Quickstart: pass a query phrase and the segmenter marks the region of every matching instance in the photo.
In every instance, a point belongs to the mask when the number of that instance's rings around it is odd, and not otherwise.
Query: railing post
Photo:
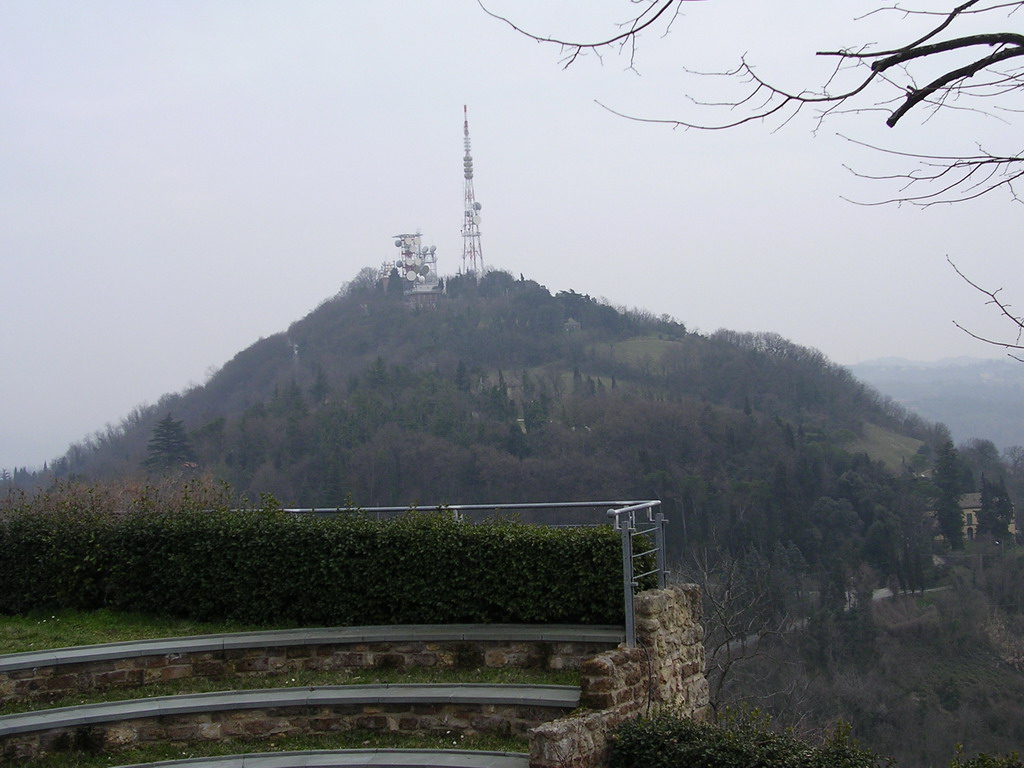
[[[659,510],[656,514],[655,518],[656,526],[655,530],[656,560],[658,571],[658,584],[660,589],[667,588],[668,574],[665,541],[665,526],[667,522],[663,513]]]
[[[636,637],[633,592],[634,587],[633,570],[632,534],[633,530],[633,513],[616,514],[615,510],[609,510],[608,514],[614,518],[615,527],[619,529],[621,539],[624,609],[626,645],[631,648],[636,646]]]

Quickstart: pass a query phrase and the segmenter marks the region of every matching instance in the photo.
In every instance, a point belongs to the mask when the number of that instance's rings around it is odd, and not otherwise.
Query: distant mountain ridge
[[[1024,363],[1007,360],[986,360],[959,357],[933,362],[919,362],[898,358],[884,358],[848,366],[856,376],[924,419],[945,424],[957,442],[978,438],[991,440],[999,449],[1024,445]]]

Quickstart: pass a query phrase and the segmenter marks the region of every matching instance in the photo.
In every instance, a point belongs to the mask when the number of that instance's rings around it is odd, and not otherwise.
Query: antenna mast
[[[467,108],[464,104],[464,148],[465,208],[462,232],[464,241],[463,260],[463,273],[478,275],[478,271],[482,272],[484,267],[480,239],[480,203],[476,202],[473,184],[473,163],[470,148]]]

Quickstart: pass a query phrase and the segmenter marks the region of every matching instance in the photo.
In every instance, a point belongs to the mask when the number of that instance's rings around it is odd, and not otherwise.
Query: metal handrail
[[[383,507],[331,507],[287,508],[284,512],[328,517],[352,513],[375,514],[395,514],[412,511],[450,513],[461,521],[465,512],[510,512],[536,510],[605,509],[608,517],[613,518],[613,528],[621,533],[624,608],[626,644],[630,647],[636,646],[636,623],[634,609],[634,595],[641,578],[657,573],[659,588],[666,588],[668,581],[668,574],[665,544],[665,526],[667,521],[660,508],[661,500],[622,500],[614,501],[540,502],[499,504],[464,504],[391,506]],[[639,553],[633,553],[633,537],[653,534],[654,547]],[[651,554],[656,554],[656,568],[636,574],[634,562]]]
[[[661,500],[641,501],[607,511],[607,515],[614,519],[614,528],[621,533],[625,625],[627,646],[632,647],[636,646],[636,626],[634,604],[634,597],[640,578],[657,573],[659,588],[666,588],[668,580],[668,573],[665,546],[665,526],[667,521],[660,508]],[[654,544],[652,548],[640,553],[633,553],[633,538],[637,536],[653,534]],[[642,573],[636,573],[634,567],[637,560],[651,554],[656,554],[656,568]]]
[[[596,501],[552,502],[548,503],[540,502],[497,504],[458,504],[361,507],[334,507],[288,508],[282,511],[297,514],[312,514],[329,516],[338,514],[353,513],[398,513],[412,511],[431,512],[520,511],[540,509],[600,509],[610,507],[618,507],[627,508],[631,505],[651,503],[632,500],[618,501]]]

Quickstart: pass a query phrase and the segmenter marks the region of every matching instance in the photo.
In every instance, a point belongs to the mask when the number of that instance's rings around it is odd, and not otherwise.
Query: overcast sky
[[[1018,252],[1024,230],[1021,207],[1000,194],[951,208],[862,207],[840,198],[878,199],[888,193],[849,174],[844,164],[868,171],[892,169],[887,160],[838,138],[837,131],[904,150],[973,151],[978,140],[999,144],[1014,128],[976,114],[951,113],[889,131],[877,113],[836,118],[815,131],[812,120],[798,119],[776,132],[761,124],[725,133],[687,132],[622,120],[594,102],[648,117],[693,117],[684,67],[725,70],[746,50],[763,73],[798,87],[818,85],[823,73],[813,51],[865,41],[905,41],[900,17],[853,19],[869,2],[710,2],[690,5],[668,36],[642,39],[634,73],[621,56],[588,57],[563,71],[557,48],[533,43],[482,12],[474,0],[105,1],[2,0],[0,7],[0,318],[4,351],[0,384],[0,467],[39,466],[93,431],[118,422],[134,407],[197,382],[256,339],[285,329],[366,267],[395,256],[391,235],[419,229],[437,251],[441,273],[455,273],[461,262],[463,104],[468,104],[485,263],[537,280],[553,291],[570,289],[674,317],[696,330],[774,331],[846,365],[888,355],[928,361],[957,355],[1001,356],[955,329],[954,319],[982,332],[1002,333],[981,301],[947,266],[947,255],[984,285],[1024,294]],[[625,0],[493,0],[490,7],[541,33],[583,37],[608,33],[630,10]]]

